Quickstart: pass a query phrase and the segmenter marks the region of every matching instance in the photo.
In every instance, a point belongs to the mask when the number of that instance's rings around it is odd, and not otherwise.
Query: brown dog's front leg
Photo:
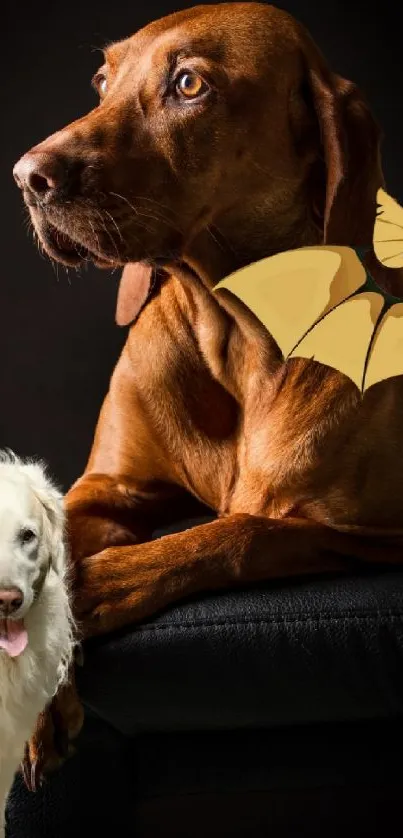
[[[74,670],[71,670],[69,683],[61,687],[49,706],[40,714],[34,733],[31,739],[26,745],[21,767],[25,783],[29,790],[36,791],[40,785],[44,774],[59,766],[74,751],[72,742],[78,735],[82,727],[84,713],[75,688]]]
[[[170,604],[195,593],[211,590],[228,588],[257,581],[320,573],[341,573],[351,569],[351,559],[385,560],[385,555],[380,553],[375,541],[340,533],[322,525],[305,520],[293,519],[274,520],[266,518],[240,514],[225,518],[143,544],[108,548],[97,554],[84,559],[77,565],[76,604],[77,612],[82,621],[85,637],[101,634],[147,618]],[[389,561],[401,560],[402,552],[399,547],[398,559],[394,554]]]

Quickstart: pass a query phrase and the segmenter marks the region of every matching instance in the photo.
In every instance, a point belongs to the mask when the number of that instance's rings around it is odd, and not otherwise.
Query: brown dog
[[[212,294],[213,284],[233,270],[280,250],[323,242],[355,246],[372,244],[377,189],[383,185],[377,126],[355,85],[330,72],[307,32],[287,14],[264,4],[244,3],[196,7],[151,24],[130,39],[109,47],[95,82],[101,102],[91,113],[34,147],[14,168],[42,245],[51,257],[74,266],[89,258],[99,266],[125,265],[118,304],[118,321],[133,324],[102,409],[88,466],[67,497],[73,558],[75,562],[77,608],[87,635],[108,631],[147,617],[181,597],[204,590],[283,576],[348,569],[354,561],[401,562],[403,528],[403,378],[378,383],[362,399],[350,381],[338,372],[304,359],[283,363],[277,346],[247,309],[227,292]],[[150,535],[164,521],[181,516],[189,493],[219,513],[217,521],[150,542]],[[403,295],[403,275],[378,267],[377,281],[392,281],[394,293]],[[38,739],[28,752],[35,779]]]

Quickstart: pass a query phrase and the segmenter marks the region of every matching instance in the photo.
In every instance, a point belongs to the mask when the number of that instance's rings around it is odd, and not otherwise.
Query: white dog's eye
[[[36,534],[31,528],[25,527],[20,530],[19,537],[20,542],[24,545],[27,545],[33,542],[37,538]]]

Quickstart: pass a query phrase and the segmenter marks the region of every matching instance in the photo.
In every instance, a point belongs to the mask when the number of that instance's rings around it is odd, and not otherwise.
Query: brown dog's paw
[[[51,713],[49,708],[42,713],[38,720],[36,729],[31,739],[25,745],[24,757],[21,764],[21,768],[24,780],[27,787],[30,791],[37,791],[42,783],[44,774],[46,770],[51,770],[59,765],[62,760],[62,756],[56,750],[54,739],[54,727]]]
[[[45,775],[58,767],[70,756],[75,752],[72,742],[78,735],[82,727],[84,714],[75,690],[72,685],[67,685],[61,689],[49,706],[39,717],[35,731],[30,741],[26,743],[24,756],[21,767],[22,772],[26,786],[31,791],[36,791],[42,783]]]

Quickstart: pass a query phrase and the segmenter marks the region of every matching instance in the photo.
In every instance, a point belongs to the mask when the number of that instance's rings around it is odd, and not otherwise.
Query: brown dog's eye
[[[194,72],[186,71],[180,74],[176,81],[176,91],[189,100],[200,96],[208,90],[208,86],[200,76]]]
[[[93,77],[92,81],[92,85],[98,93],[101,98],[103,98],[107,91],[107,79],[105,75],[98,73]]]

